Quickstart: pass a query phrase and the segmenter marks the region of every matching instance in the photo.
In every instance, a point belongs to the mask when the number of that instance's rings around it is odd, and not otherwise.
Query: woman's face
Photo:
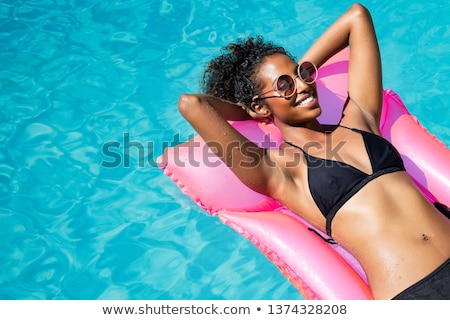
[[[258,101],[259,108],[263,111],[266,107],[273,117],[279,121],[291,125],[299,125],[316,118],[320,115],[321,111],[318,101],[316,87],[315,83],[311,84],[306,83],[298,77],[297,72],[298,64],[286,55],[280,54],[276,54],[265,57],[259,70],[258,75],[259,81],[262,85],[260,92],[261,98],[265,98]],[[274,88],[274,82],[279,76],[285,74],[291,76],[296,84],[296,89],[291,97],[284,97]]]

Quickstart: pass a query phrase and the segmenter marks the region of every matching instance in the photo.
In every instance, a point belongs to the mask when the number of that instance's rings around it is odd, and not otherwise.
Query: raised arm
[[[211,149],[236,175],[242,182],[250,188],[258,192],[265,194],[269,194],[271,177],[273,177],[272,171],[275,171],[275,166],[270,166],[269,155],[267,150],[259,147],[255,144],[247,139],[230,125],[226,120],[240,120],[251,119],[245,111],[235,104],[217,98],[209,95],[199,94],[184,94],[180,96],[178,105],[180,113],[186,118]]]
[[[379,133],[378,129],[381,112],[382,102],[382,79],[380,54],[377,40],[374,28],[370,14],[366,8],[359,4],[353,4],[343,15],[330,26],[304,55],[301,59],[303,61],[307,60],[315,63],[319,66],[337,52],[348,46],[350,47],[350,53],[348,77],[348,91],[350,100],[345,108],[343,121],[351,125],[357,125],[368,126],[373,132]]]

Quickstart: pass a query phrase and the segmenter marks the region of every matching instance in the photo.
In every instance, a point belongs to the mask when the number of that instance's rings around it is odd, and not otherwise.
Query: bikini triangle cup
[[[391,143],[383,138],[370,132],[342,126],[342,127],[361,134],[367,152],[371,163],[372,173],[368,174],[357,168],[344,162],[336,160],[319,158],[311,155],[302,148],[290,142],[284,141],[288,144],[300,150],[304,153],[307,162],[308,170],[308,183],[311,194],[316,204],[326,219],[326,231],[329,236],[332,237],[331,226],[332,220],[341,207],[369,182],[383,175],[398,171],[405,171],[403,161],[399,153]]]

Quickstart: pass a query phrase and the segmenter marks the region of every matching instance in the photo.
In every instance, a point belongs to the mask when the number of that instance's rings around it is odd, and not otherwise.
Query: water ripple
[[[165,146],[185,141],[194,131],[177,111],[177,99],[181,93],[199,91],[198,81],[208,60],[217,54],[222,46],[240,37],[261,34],[298,55],[347,7],[348,2],[310,1],[307,8],[303,2],[274,2],[269,6],[262,0],[248,2],[156,0],[146,1],[6,1],[0,5],[0,152],[0,212],[2,239],[0,246],[0,299],[298,299],[299,294],[269,261],[251,244],[215,218],[208,217],[156,167],[154,162]],[[450,45],[445,41],[450,32],[447,22],[450,11],[445,4],[402,1],[371,4],[382,51],[385,86],[395,89],[424,124],[450,145],[448,94]],[[112,169],[102,164],[108,158],[101,152],[106,143],[113,143],[121,162]],[[125,159],[125,133],[134,145]]]

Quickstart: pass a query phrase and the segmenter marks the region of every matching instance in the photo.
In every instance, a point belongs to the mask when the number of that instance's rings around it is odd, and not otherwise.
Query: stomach
[[[334,239],[353,254],[363,266],[374,294],[375,298],[389,299],[429,274],[450,257],[450,221],[438,211],[425,199],[405,172],[395,172],[377,178],[369,183],[347,202],[335,216],[332,227]]]

